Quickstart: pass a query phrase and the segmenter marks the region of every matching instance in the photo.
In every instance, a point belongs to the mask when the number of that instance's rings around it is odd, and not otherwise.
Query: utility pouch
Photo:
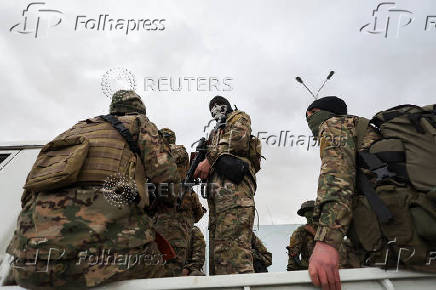
[[[89,141],[84,137],[71,137],[73,138],[57,139],[50,142],[42,148],[32,169],[29,174],[24,187],[25,189],[35,191],[45,191],[52,190],[70,185],[76,182],[79,173],[88,153],[89,145]]]
[[[418,197],[410,202],[410,212],[412,216],[416,231],[419,236],[427,241],[436,242],[436,211],[434,207],[433,202],[429,199],[425,193],[419,193]]]
[[[215,163],[214,168],[219,175],[228,179],[236,184],[240,184],[246,174],[249,173],[249,165],[245,162],[234,156],[225,154],[226,155],[221,155]]]

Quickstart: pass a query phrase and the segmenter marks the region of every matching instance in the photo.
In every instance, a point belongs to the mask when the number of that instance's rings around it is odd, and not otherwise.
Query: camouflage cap
[[[166,141],[167,139],[168,144],[175,144],[176,140],[176,137],[175,132],[168,128],[163,128],[158,131],[163,135],[163,136]]]
[[[313,210],[315,206],[315,202],[314,200],[310,200],[302,203],[300,208],[297,212],[298,215],[303,216],[304,216],[304,213],[308,211]]]
[[[141,114],[146,114],[146,108],[139,95],[137,95],[134,91],[130,90],[119,90],[113,95],[111,104],[110,105],[110,114],[114,114],[123,115],[126,113],[133,113],[135,112]]]

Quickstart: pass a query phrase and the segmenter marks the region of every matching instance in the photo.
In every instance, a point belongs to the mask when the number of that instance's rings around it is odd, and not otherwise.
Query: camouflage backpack
[[[370,121],[361,117],[357,126],[357,140],[359,148],[369,123],[373,125],[378,131],[382,138],[374,142],[367,150],[359,152],[357,180],[359,191],[363,195],[356,195],[353,200],[353,225],[352,230],[367,253],[375,253],[386,246],[399,256],[398,261],[406,265],[418,265],[425,266],[430,250],[436,249],[436,104],[423,107],[411,105],[402,105],[377,113]],[[375,189],[365,175],[363,170],[368,170],[373,173],[376,185]],[[434,271],[434,265],[420,270],[429,270]],[[401,249],[407,249],[408,254],[401,253]]]

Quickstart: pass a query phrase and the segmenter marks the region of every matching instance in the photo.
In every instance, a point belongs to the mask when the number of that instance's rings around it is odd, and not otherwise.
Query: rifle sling
[[[131,151],[139,156],[141,156],[141,154],[139,148],[137,144],[134,140],[132,135],[131,135],[129,131],[117,117],[113,115],[109,114],[107,115],[101,115],[100,117],[111,124],[120,134],[126,141],[128,144]]]

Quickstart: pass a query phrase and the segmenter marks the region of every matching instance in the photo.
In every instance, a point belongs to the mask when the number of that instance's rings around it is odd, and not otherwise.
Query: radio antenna
[[[331,78],[335,73],[335,71],[330,71],[329,75],[327,77],[324,81],[322,85],[318,90],[316,96],[317,99],[318,97],[318,95],[322,88],[325,86],[326,82],[330,80]]]
[[[307,90],[313,97],[316,101],[317,98],[313,93],[306,85],[302,79],[301,77],[297,76],[296,79],[296,81],[303,85]]]

